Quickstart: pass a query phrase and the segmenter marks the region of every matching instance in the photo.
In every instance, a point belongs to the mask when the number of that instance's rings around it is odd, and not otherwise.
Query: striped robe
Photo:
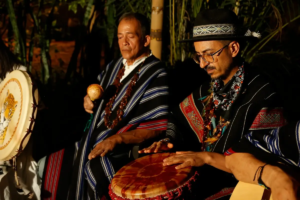
[[[132,94],[125,109],[122,121],[113,129],[109,129],[104,125],[105,105],[109,98],[102,99],[96,112],[93,121],[89,130],[78,145],[78,150],[75,162],[71,186],[68,199],[72,200],[91,199],[97,199],[103,195],[107,195],[108,185],[115,173],[118,169],[132,160],[130,155],[131,145],[122,145],[104,157],[97,157],[90,161],[87,158],[88,155],[95,146],[108,137],[117,134],[136,129],[166,130],[167,125],[168,103],[168,97],[167,74],[163,63],[153,56],[149,56],[145,61],[140,71],[139,78],[133,89]],[[111,62],[99,76],[100,85],[106,90],[114,81],[120,68],[123,67],[122,61],[122,57],[115,62]],[[124,95],[129,84],[134,74],[139,70],[139,65],[122,81],[122,85],[113,105],[112,112],[110,119],[116,118],[116,113],[119,104]]]
[[[228,111],[215,111],[216,119],[219,119],[221,115],[227,121],[231,121],[226,130],[212,147],[211,152],[224,153],[236,144],[251,130],[255,131],[259,129],[262,130],[271,127],[278,127],[283,125],[284,121],[281,107],[281,103],[276,92],[269,82],[262,76],[248,66],[245,66],[245,78],[240,92]],[[201,144],[204,126],[203,118],[201,114],[205,106],[200,99],[210,94],[210,83],[202,85],[190,95],[176,108],[171,111],[171,115],[168,124],[167,136],[175,141],[175,145],[181,150],[196,151],[201,151]],[[201,193],[199,199],[213,195],[218,197],[223,196],[230,195],[231,188],[235,186],[237,182],[232,175],[217,169],[210,166],[202,166],[199,173],[203,176],[198,179],[205,180],[199,184],[206,184],[199,186],[205,190],[198,191]],[[266,120],[256,119],[257,113],[262,113]],[[266,110],[272,114],[269,120],[266,116]],[[214,187],[206,187],[209,185],[214,185]],[[213,196],[208,199],[214,199]],[[271,118],[276,115],[278,117]],[[226,192],[223,191],[224,187]]]
[[[257,131],[250,130],[241,141],[238,145],[234,145],[228,152],[228,156],[236,152],[241,152],[250,153],[259,159],[270,164],[278,165],[276,163],[283,163],[287,166],[300,174],[300,121],[290,121],[285,125],[281,127],[274,128],[270,128],[266,130],[255,130]]]

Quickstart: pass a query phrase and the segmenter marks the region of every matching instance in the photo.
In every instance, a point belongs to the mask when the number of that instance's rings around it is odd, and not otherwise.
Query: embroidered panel
[[[61,170],[62,163],[63,161],[64,149],[50,155],[49,158],[48,164],[46,170],[45,179],[43,185],[44,183],[44,188],[47,192],[47,193],[51,194],[51,196],[43,198],[45,200],[56,200],[56,196],[58,184],[59,179]]]
[[[283,115],[283,109],[281,108],[276,108],[269,110],[271,109],[266,108],[262,108],[261,110],[256,117],[249,130],[271,129],[284,126],[286,122]]]
[[[214,24],[210,25],[206,25],[196,26],[193,28],[193,37],[201,36],[212,35],[226,35],[235,34],[236,30],[234,26],[231,24]]]
[[[181,104],[180,102],[180,108],[185,117],[189,124],[192,129],[196,134],[200,143],[203,143],[204,125],[204,123],[200,113],[197,108],[194,101],[192,94],[186,98]]]

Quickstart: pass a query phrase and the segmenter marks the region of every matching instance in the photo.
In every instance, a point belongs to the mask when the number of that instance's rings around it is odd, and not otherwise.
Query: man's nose
[[[125,46],[129,45],[127,38],[124,38],[123,43],[124,47]]]
[[[200,68],[204,69],[202,68],[204,68],[210,63],[206,61],[201,57],[200,58],[200,64],[199,62]]]

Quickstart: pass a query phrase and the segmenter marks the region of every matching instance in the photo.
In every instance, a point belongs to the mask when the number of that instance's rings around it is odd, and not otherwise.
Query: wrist
[[[110,137],[112,138],[109,138],[113,140],[118,144],[122,144],[123,143],[123,139],[121,135],[117,134]]]
[[[200,152],[198,153],[200,157],[201,157],[205,164],[210,165],[211,165],[212,161],[213,160],[211,155],[210,152]]]
[[[279,183],[281,186],[282,182],[278,180],[280,179],[284,179],[286,175],[284,171],[278,167],[277,166],[267,165],[264,170],[261,179],[262,177],[262,179],[266,185],[267,186],[272,189],[273,188],[277,186],[275,185]]]

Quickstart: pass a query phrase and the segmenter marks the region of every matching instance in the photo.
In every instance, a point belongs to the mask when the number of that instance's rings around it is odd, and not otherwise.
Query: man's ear
[[[239,54],[240,50],[240,45],[237,41],[233,41],[229,46],[230,52],[231,50],[232,57],[235,57]]]
[[[148,47],[150,44],[151,39],[150,35],[146,35],[144,41],[144,47]]]

